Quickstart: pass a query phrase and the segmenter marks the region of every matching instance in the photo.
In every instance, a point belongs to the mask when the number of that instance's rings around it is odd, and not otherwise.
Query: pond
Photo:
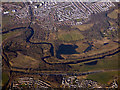
[[[110,44],[108,43],[104,43],[104,45]]]
[[[75,49],[79,47],[76,45],[67,45],[61,44],[56,52],[56,57],[60,59],[64,59],[65,58],[61,57],[61,54],[65,54],[67,55],[74,54],[79,54]]]
[[[85,53],[91,50],[92,50],[93,45],[90,44],[83,52]]]
[[[97,60],[92,62],[86,63],[83,64],[87,65],[96,65],[98,61]]]

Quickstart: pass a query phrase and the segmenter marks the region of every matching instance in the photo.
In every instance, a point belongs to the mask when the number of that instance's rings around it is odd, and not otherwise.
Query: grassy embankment
[[[37,60],[29,56],[26,56],[20,53],[19,52],[17,57],[12,59],[10,62],[11,66],[15,67],[24,68],[37,68],[39,65],[39,60]]]

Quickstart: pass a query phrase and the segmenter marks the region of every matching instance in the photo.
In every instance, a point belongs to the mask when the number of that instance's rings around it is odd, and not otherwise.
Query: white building
[[[15,11],[17,10],[12,10],[13,13],[17,12]]]
[[[5,12],[2,13],[4,14],[9,14],[9,12],[7,11]]]

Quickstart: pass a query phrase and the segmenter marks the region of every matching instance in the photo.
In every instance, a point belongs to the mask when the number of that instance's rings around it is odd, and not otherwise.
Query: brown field
[[[14,58],[11,60],[10,61],[11,66],[15,67],[26,68],[35,68],[39,67],[39,60],[35,60],[34,58],[27,56],[24,55],[20,53],[17,54],[19,55],[15,58]]]
[[[108,14],[108,18],[109,17],[113,19],[117,19],[118,17],[118,13],[120,13],[120,11],[117,9],[114,10],[114,11]]]
[[[94,24],[92,23],[90,24],[78,25],[73,26],[73,28],[77,28],[81,31],[84,31],[90,29],[92,27],[93,27]]]

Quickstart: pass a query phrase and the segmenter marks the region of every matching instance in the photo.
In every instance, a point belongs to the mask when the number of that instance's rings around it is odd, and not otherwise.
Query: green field
[[[103,59],[98,59],[98,61],[96,65],[84,65],[84,63],[88,63],[87,62],[75,64],[71,64],[73,72],[75,70],[82,72],[87,71],[99,70],[108,69],[118,69],[118,62],[120,62],[120,59],[118,59],[118,54],[115,55],[111,56],[112,57],[107,57]]]
[[[65,32],[64,31],[58,35],[58,39],[60,40],[67,41],[72,41],[84,39],[84,37],[79,31],[75,31]]]
[[[110,81],[114,79],[114,77],[116,77],[117,76],[118,78],[118,71],[110,71],[108,72],[102,72],[94,74],[88,75],[87,78],[88,79],[95,81],[97,81],[97,82],[102,84],[106,84]]]
[[[2,73],[2,86],[7,83],[7,82],[9,79],[9,77],[7,73],[3,72]]]

